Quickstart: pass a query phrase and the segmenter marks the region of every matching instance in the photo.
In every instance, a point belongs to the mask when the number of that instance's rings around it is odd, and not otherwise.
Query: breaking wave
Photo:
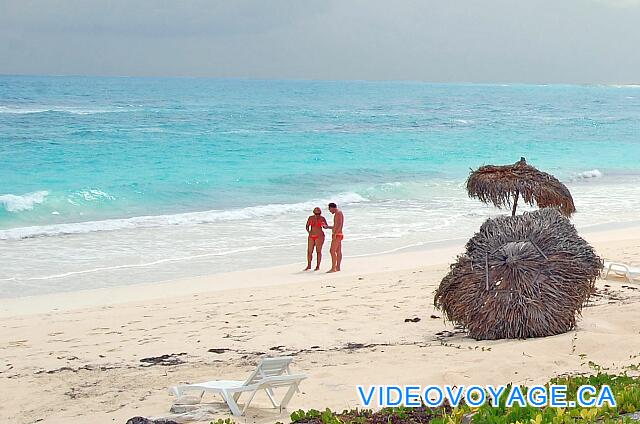
[[[123,108],[101,109],[88,109],[76,107],[62,106],[4,106],[0,105],[0,114],[27,114],[50,113],[52,112],[57,113],[66,113],[76,115],[89,115],[107,113],[127,112],[131,109]]]
[[[597,169],[593,169],[576,174],[573,179],[577,181],[584,180],[600,178],[603,176],[603,173]]]
[[[49,193],[46,191],[39,191],[20,195],[9,194],[0,195],[0,205],[7,211],[13,213],[32,209],[37,204],[41,204]]]
[[[320,199],[297,203],[287,204],[268,204],[228,210],[212,210],[168,215],[146,216],[140,216],[128,218],[93,221],[15,228],[0,231],[0,240],[16,240],[28,238],[88,233],[93,232],[143,228],[150,228],[177,225],[190,225],[205,224],[226,221],[232,221],[306,211],[311,211],[313,207],[325,205],[330,201],[336,202],[340,205],[367,202],[367,199],[354,192],[346,192],[327,199]]]

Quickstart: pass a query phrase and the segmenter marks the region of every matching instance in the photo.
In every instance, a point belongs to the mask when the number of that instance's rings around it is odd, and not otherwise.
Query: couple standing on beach
[[[342,211],[338,209],[336,203],[328,203],[329,210],[334,216],[334,222],[333,226],[329,226],[326,220],[323,216],[319,207],[315,207],[313,211],[313,215],[308,218],[306,225],[306,229],[309,235],[308,240],[307,260],[308,264],[305,271],[310,270],[314,247],[316,251],[317,261],[316,271],[319,270],[322,255],[321,251],[325,239],[325,235],[323,229],[332,229],[332,237],[330,251],[332,262],[332,268],[327,273],[339,272],[342,258],[342,246],[344,217]]]

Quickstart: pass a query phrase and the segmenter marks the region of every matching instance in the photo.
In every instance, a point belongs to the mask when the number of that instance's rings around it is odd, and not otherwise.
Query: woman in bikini
[[[313,209],[313,215],[308,218],[306,225],[306,229],[309,235],[308,240],[307,258],[308,264],[305,270],[306,271],[311,269],[311,265],[314,247],[316,251],[317,261],[316,271],[319,270],[322,256],[321,250],[325,239],[325,235],[323,229],[323,227],[327,226],[327,220],[321,215],[321,211],[319,207]]]

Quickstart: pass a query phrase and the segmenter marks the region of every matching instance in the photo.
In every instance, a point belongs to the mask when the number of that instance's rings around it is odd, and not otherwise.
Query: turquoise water
[[[579,207],[576,225],[636,219],[634,206],[640,180],[640,88],[603,86],[457,85],[397,82],[256,81],[197,79],[43,77],[0,77],[0,254],[13,261],[0,272],[0,297],[146,281],[194,273],[199,274],[304,260],[304,222],[312,207],[333,200],[346,209],[352,254],[369,254],[442,239],[470,236],[484,218],[497,211],[467,199],[462,185],[470,169],[489,163],[513,163],[523,155],[532,164],[559,177],[570,187]],[[608,200],[612,189],[619,196],[615,206]],[[256,261],[254,251],[267,248]]]

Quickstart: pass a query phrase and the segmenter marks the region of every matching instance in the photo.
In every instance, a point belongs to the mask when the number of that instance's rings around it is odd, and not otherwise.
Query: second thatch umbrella
[[[497,207],[512,206],[512,216],[515,216],[519,196],[523,198],[524,202],[532,206],[536,203],[539,208],[552,207],[558,208],[564,216],[570,217],[576,211],[572,197],[567,187],[550,174],[540,171],[534,167],[527,164],[525,158],[521,158],[521,160],[511,165],[499,166],[489,165],[481,167],[471,173],[467,180],[467,190],[470,197],[477,198],[485,203],[491,202]]]
[[[563,333],[573,329],[582,307],[594,290],[595,281],[602,267],[602,262],[588,243],[579,237],[573,225],[555,209],[547,208],[513,217],[505,216],[487,220],[476,235],[468,241],[465,254],[459,257],[436,291],[434,305],[444,311],[448,320],[463,325],[474,339],[528,338],[553,335]]]

